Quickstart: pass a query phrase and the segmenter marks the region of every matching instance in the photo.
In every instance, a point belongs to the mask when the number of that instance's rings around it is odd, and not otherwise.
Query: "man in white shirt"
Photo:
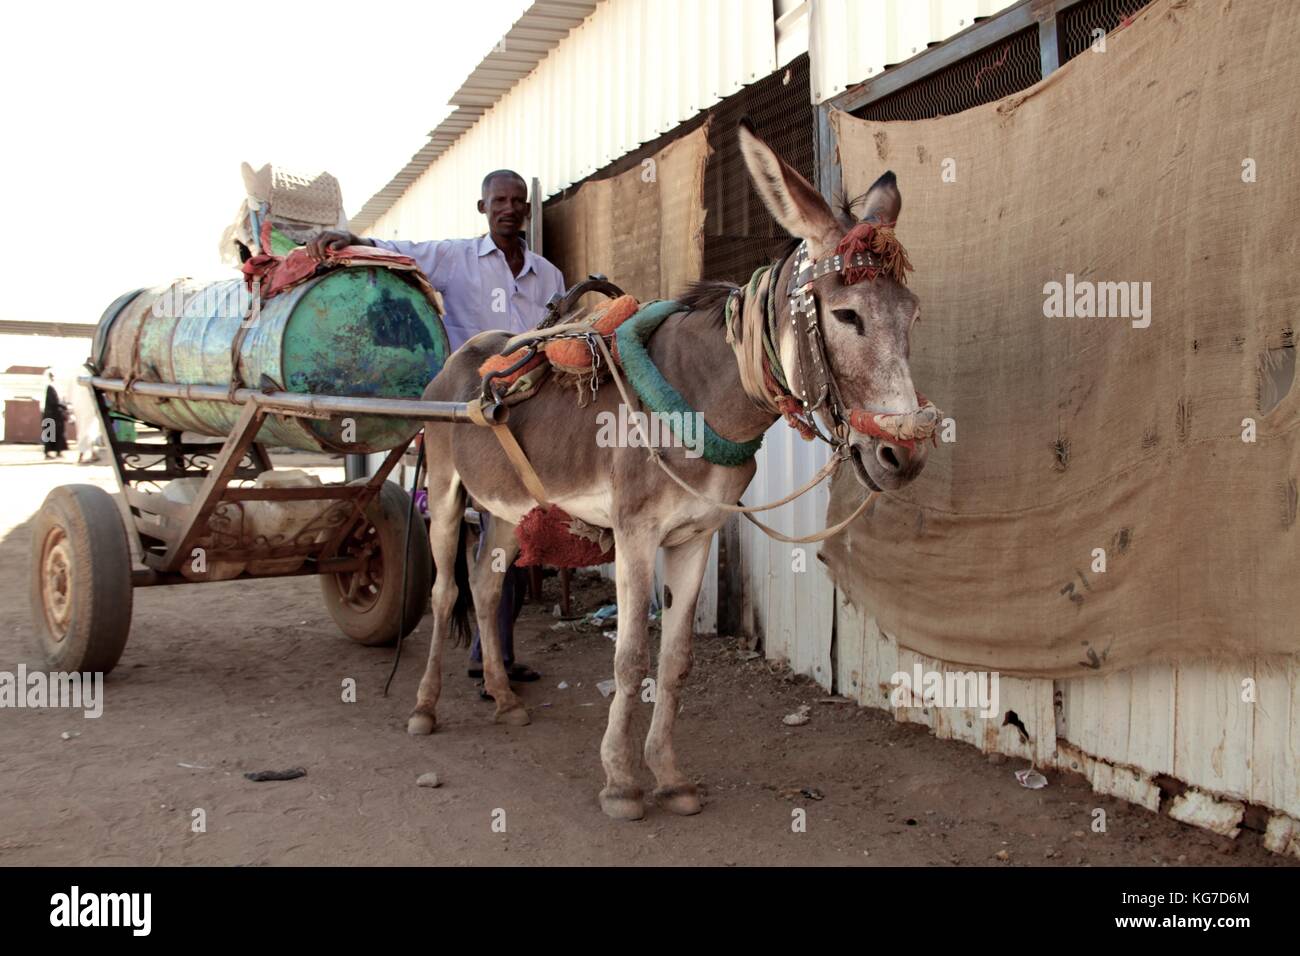
[[[317,259],[323,258],[327,249],[366,244],[411,256],[443,298],[446,309],[444,322],[453,351],[479,332],[500,329],[514,334],[534,328],[545,316],[545,305],[554,295],[566,292],[563,275],[552,263],[528,249],[521,233],[531,211],[526,182],[513,170],[496,170],[484,177],[478,211],[488,217],[488,233],[479,238],[424,241],[370,239],[339,231],[323,231],[307,243],[308,253]],[[534,681],[541,675],[513,659],[513,626],[523,602],[526,575],[522,568],[509,567],[498,613],[498,626],[504,659],[511,681]],[[469,676],[482,677],[481,649],[477,635],[471,650]]]

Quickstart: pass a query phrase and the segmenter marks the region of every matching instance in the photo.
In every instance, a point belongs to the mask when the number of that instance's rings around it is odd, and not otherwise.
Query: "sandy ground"
[[[1258,834],[1247,832],[1235,843],[1094,793],[1078,777],[1050,773],[1046,790],[1026,791],[1012,777],[1023,762],[992,763],[975,750],[849,703],[825,703],[822,689],[763,659],[743,661],[733,638],[700,638],[677,732],[678,757],[707,790],[705,811],[683,819],[651,807],[639,823],[611,822],[598,809],[596,794],[603,781],[598,752],[607,706],[594,685],[612,674],[612,644],[596,629],[555,629],[555,579],[548,579],[544,602],[526,607],[517,639],[519,657],[545,674],[541,682],[519,686],[534,718],[527,728],[498,727],[464,671],[463,651],[449,653],[437,735],[412,739],[403,730],[428,645],[428,619],[408,643],[391,697],[380,696],[392,651],[359,647],[341,635],[326,614],[314,578],[137,590],[132,635],[121,663],[106,681],[104,715],[94,720],[66,710],[0,709],[0,864],[513,864],[1198,865],[1292,865],[1260,847]],[[51,486],[74,481],[113,487],[108,467],[42,463],[37,446],[0,446],[0,671],[34,660],[28,640],[28,521]],[[577,609],[590,610],[612,598],[612,583],[591,580],[577,593]],[[306,777],[286,782],[249,782],[244,771],[306,767]],[[780,719],[804,703],[813,709],[809,724],[787,728]],[[438,789],[416,787],[416,777],[432,770],[443,780]],[[1107,833],[1090,831],[1094,807],[1106,808]],[[356,679],[357,702],[342,702],[343,679]],[[204,810],[207,832],[193,833],[194,809]],[[806,811],[806,832],[793,831],[796,808]]]

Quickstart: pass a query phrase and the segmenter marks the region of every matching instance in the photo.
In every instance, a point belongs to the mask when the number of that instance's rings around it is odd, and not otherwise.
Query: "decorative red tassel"
[[[837,245],[836,252],[846,262],[851,261],[854,256],[870,254],[871,242],[875,229],[874,224],[867,222],[861,222],[852,228]],[[843,279],[846,284],[854,284],[864,279],[873,283],[878,272],[874,267],[867,265],[860,267],[846,266],[843,270]]]
[[[856,267],[846,266],[842,272],[844,283],[854,284],[864,279],[873,283],[878,273],[883,272],[900,284],[906,284],[906,273],[913,268],[903,247],[894,233],[893,223],[881,223],[861,222],[854,226],[843,238],[834,250],[847,262],[857,255],[873,255],[880,261],[880,266],[865,265]]]

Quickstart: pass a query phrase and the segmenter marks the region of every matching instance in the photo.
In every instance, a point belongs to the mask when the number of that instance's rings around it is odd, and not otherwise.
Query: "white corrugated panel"
[[[1014,4],[1014,0],[837,0],[812,0],[809,30],[810,70],[813,102],[822,102],[880,74],[887,65],[899,64],[924,51],[929,44],[942,41],[971,26],[977,17],[988,17]]]
[[[775,38],[772,0],[607,0],[441,156],[406,191],[366,233],[376,237],[414,239],[471,236],[483,232],[484,219],[474,208],[483,174],[505,166],[539,179],[546,198],[582,179],[775,69]]]
[[[940,737],[963,740],[985,751],[1024,757],[1043,769],[1054,767],[1083,774],[1096,790],[1155,809],[1160,806],[1159,776],[1173,776],[1220,805],[1251,803],[1270,809],[1279,825],[1300,814],[1300,664],[1152,664],[1105,676],[1088,676],[1055,681],[1000,678],[998,713],[986,720],[973,710],[950,708],[894,709],[895,720],[927,725]],[[961,670],[906,650],[906,635],[884,633],[869,608],[855,608],[840,598],[837,608],[837,687],[864,706],[892,710],[889,693],[893,675],[921,663],[923,670]],[[1028,734],[1028,741],[1003,720],[1008,711],[1015,711]],[[1253,700],[1243,700],[1244,679],[1253,679]]]
[[[745,591],[745,625],[761,634],[767,658],[786,660],[793,669],[810,676],[828,690],[832,684],[831,640],[834,611],[834,588],[822,563],[817,560],[817,544],[794,545],[771,539],[748,521],[742,521],[740,535],[742,585]],[[779,499],[807,481],[829,458],[825,444],[807,442],[780,420],[767,433],[757,457],[758,471],[743,499],[748,504],[760,504]],[[828,481],[783,507],[756,515],[759,520],[790,536],[803,536],[823,529],[829,498]]]
[[[1063,737],[1088,754],[1111,763],[1134,766],[1150,774],[1168,774],[1208,792],[1300,815],[1300,684],[1300,664],[1274,665],[1246,662],[1239,666],[1199,663],[1146,666],[1104,678],[1081,678],[1057,682],[1062,697]],[[1245,694],[1247,677],[1254,683]]]
[[[808,24],[811,0],[776,0],[776,29],[777,61],[778,67],[784,66],[798,56],[808,51]]]

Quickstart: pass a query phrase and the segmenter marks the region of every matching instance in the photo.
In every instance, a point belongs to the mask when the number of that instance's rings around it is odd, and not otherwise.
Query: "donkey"
[[[744,124],[737,130],[745,163],[756,189],[776,220],[801,243],[800,258],[789,256],[771,268],[761,294],[724,283],[696,284],[680,302],[690,309],[666,319],[646,346],[661,373],[718,434],[736,443],[760,438],[781,415],[776,403],[755,398],[754,367],[744,368],[746,352],[727,317],[744,312],[744,339],[768,334],[790,393],[840,435],[839,449],[861,484],[871,491],[898,489],[916,477],[926,463],[926,445],[857,425],[863,416],[914,414],[918,399],[908,366],[910,330],[918,315],[918,299],[890,274],[849,284],[836,253],[849,233],[864,228],[845,211],[837,214],[811,185]],[[739,466],[717,465],[679,448],[660,449],[665,464],[701,494],[692,494],[651,464],[643,447],[601,447],[597,440],[599,413],[619,414],[620,393],[607,384],[581,409],[568,389],[546,388],[510,410],[509,426],[556,506],[591,525],[612,530],[615,545],[618,618],[614,666],[616,685],[600,750],[606,781],[598,799],[605,814],[618,819],[640,819],[644,813],[639,750],[631,734],[631,720],[649,663],[647,624],[658,548],[665,550],[664,609],[655,703],[643,754],[656,783],[654,801],[671,812],[692,815],[702,808],[696,787],[677,765],[672,733],[684,681],[691,668],[694,613],[712,535],[729,515],[718,503],[737,503],[757,469],[752,457]],[[501,557],[511,563],[519,551],[513,526],[537,504],[489,429],[431,422],[424,425],[431,549],[437,572],[432,594],[433,631],[427,663],[407,732],[431,734],[441,687],[444,644],[453,629],[453,612],[466,603],[453,571],[461,560],[461,582],[468,580],[481,636],[486,689],[496,701],[495,721],[518,726],[529,723],[528,711],[508,683],[496,631],[496,612],[502,590]],[[470,401],[480,393],[479,365],[506,345],[507,333],[485,332],[466,342],[425,390],[426,400]],[[792,316],[798,302],[819,331],[828,382],[841,412],[809,398],[807,354]],[[864,223],[893,227],[902,199],[892,173],[885,173],[865,195]],[[467,494],[492,516],[476,561],[466,572],[462,520]],[[804,299],[785,300],[801,261]],[[771,296],[776,296],[773,324],[762,322]]]

